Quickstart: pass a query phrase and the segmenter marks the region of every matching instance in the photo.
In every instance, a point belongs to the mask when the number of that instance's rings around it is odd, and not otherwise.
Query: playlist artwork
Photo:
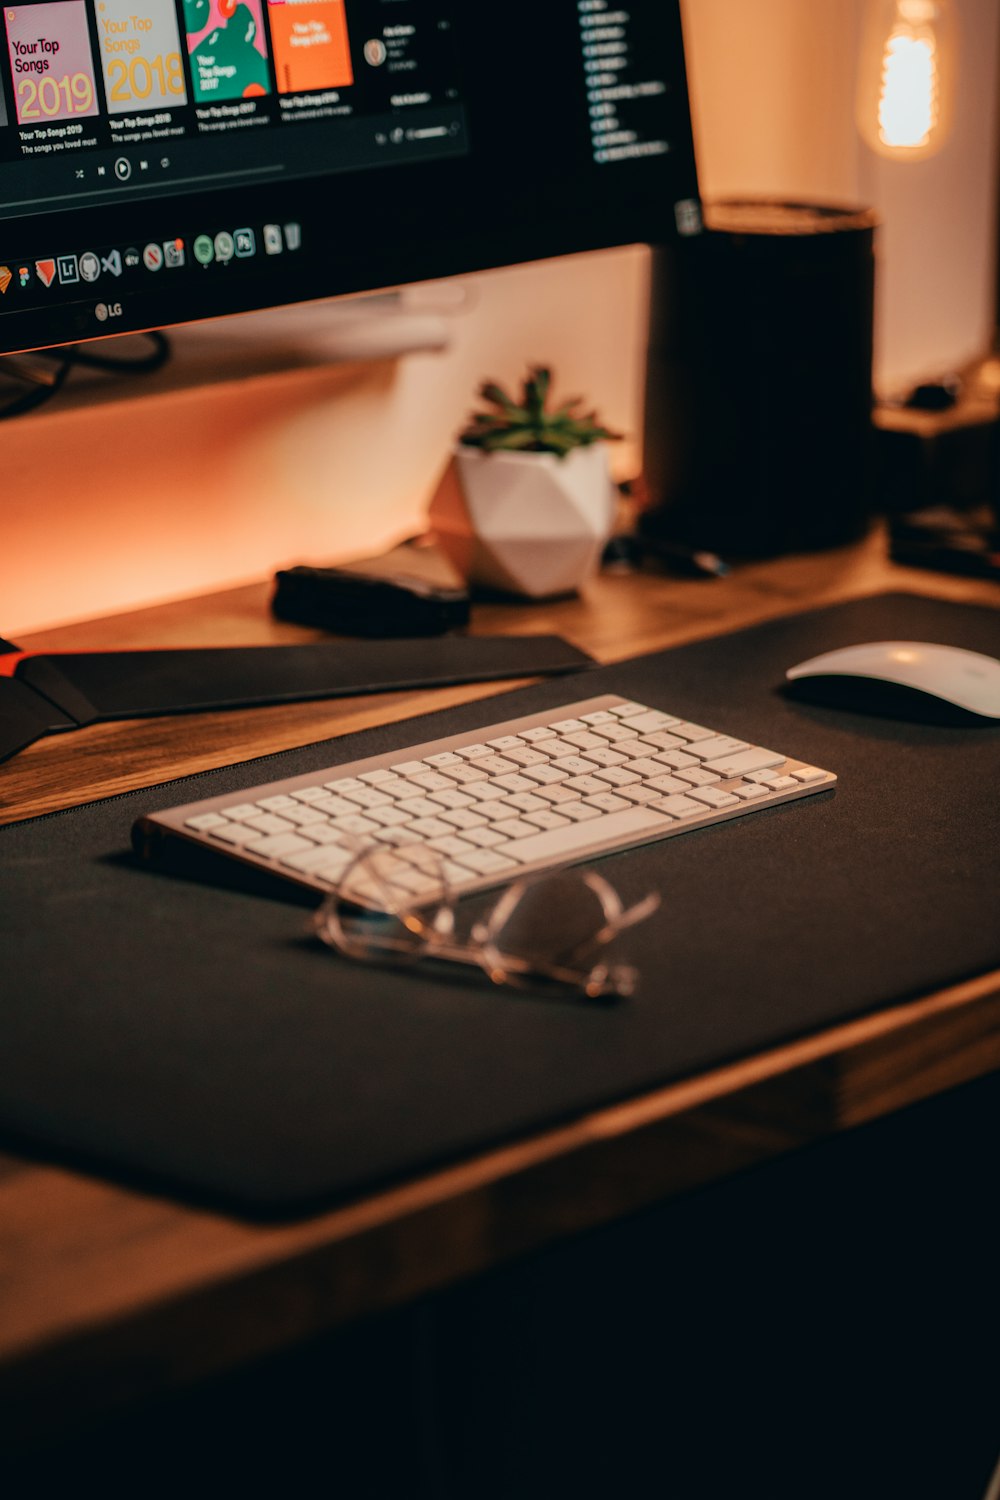
[[[344,0],[268,0],[268,11],[278,89],[283,94],[313,90],[349,87],[354,81]]]
[[[55,3],[4,7],[4,18],[18,125],[46,127],[55,122],[96,115],[99,109],[84,0],[59,0]]]
[[[99,46],[109,113],[113,115],[168,106],[183,106],[187,99],[176,16],[172,0],[99,0],[96,9]]]
[[[271,92],[261,6],[262,0],[184,0],[184,15],[196,103],[208,103],[267,95]]]

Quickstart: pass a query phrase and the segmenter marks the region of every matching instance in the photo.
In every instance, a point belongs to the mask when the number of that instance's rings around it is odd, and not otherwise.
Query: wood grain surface
[[[196,1209],[12,1152],[0,1157],[0,1434],[59,1431],[96,1413],[281,1349],[347,1321],[387,1308],[556,1240],[1000,1068],[1000,973],[994,973],[714,1071],[295,1224],[263,1226]],[[1000,586],[897,568],[886,561],[883,534],[877,530],[858,547],[743,566],[721,581],[610,575],[594,580],[579,597],[536,606],[485,604],[475,611],[476,633],[557,633],[606,662],[890,588],[1000,607]],[[0,822],[8,822],[179,776],[489,695],[501,689],[494,684],[100,725],[40,742],[0,768]],[[263,584],[34,635],[17,643],[32,650],[128,646],[285,643],[317,636],[270,618]]]

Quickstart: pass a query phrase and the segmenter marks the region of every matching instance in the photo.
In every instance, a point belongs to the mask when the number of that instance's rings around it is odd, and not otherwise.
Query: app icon
[[[26,265],[20,265],[18,271],[19,281],[22,288],[27,287],[31,281],[32,273],[30,266]]]
[[[263,229],[263,241],[266,254],[271,255],[282,253],[283,249],[283,241],[280,226],[273,224],[266,224]]]
[[[301,225],[297,222],[285,223],[284,229],[286,246],[289,251],[295,251],[299,249],[301,245]]]
[[[101,272],[101,262],[96,254],[88,251],[80,255],[79,268],[80,275],[85,281],[90,282],[96,281]]]
[[[13,274],[8,266],[4,265],[0,265],[0,295],[5,295],[13,279]]]
[[[118,249],[112,249],[107,256],[102,258],[102,269],[106,272],[119,277],[122,273],[122,259],[121,254]]]
[[[63,255],[58,258],[58,268],[59,280],[61,284],[72,284],[79,281],[78,261],[76,255]]]
[[[214,259],[215,253],[214,245],[210,236],[202,234],[194,240],[193,247],[194,256],[198,263],[204,266],[211,264]]]
[[[228,262],[233,257],[235,246],[233,236],[227,231],[220,231],[215,235],[214,246],[216,259],[222,263]]]
[[[126,250],[124,257],[124,263],[127,268],[135,268],[139,266],[140,262],[140,256],[137,249],[131,247]]]
[[[183,267],[185,263],[185,247],[183,239],[177,238],[164,242],[163,246],[166,268],[176,268]]]
[[[43,285],[47,288],[51,286],[55,278],[56,272],[56,263],[54,259],[50,259],[36,260],[35,265],[36,272]]]
[[[248,227],[234,231],[235,253],[238,258],[247,258],[256,254],[256,242],[254,231]]]
[[[148,243],[143,250],[143,262],[146,268],[151,271],[158,271],[164,265],[164,255],[160,244]]]

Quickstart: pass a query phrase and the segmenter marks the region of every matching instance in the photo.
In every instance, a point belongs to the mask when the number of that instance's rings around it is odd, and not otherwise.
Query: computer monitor
[[[583,250],[696,234],[701,226],[677,0],[523,0],[491,5],[466,0],[5,0],[0,17],[0,354],[333,295],[353,293]]]

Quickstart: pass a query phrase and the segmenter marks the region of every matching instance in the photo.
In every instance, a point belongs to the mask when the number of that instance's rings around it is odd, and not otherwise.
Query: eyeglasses
[[[459,930],[456,900],[443,857],[425,846],[362,850],[338,880],[338,889],[325,899],[314,919],[317,936],[341,954],[363,962],[397,965],[430,961],[474,967],[498,985],[594,1000],[621,998],[633,994],[639,977],[634,966],[609,962],[606,950],[621,933],[649,917],[661,904],[656,892],[627,908],[609,882],[589,868],[572,868],[518,880],[503,889],[491,910],[475,919],[464,934]]]

